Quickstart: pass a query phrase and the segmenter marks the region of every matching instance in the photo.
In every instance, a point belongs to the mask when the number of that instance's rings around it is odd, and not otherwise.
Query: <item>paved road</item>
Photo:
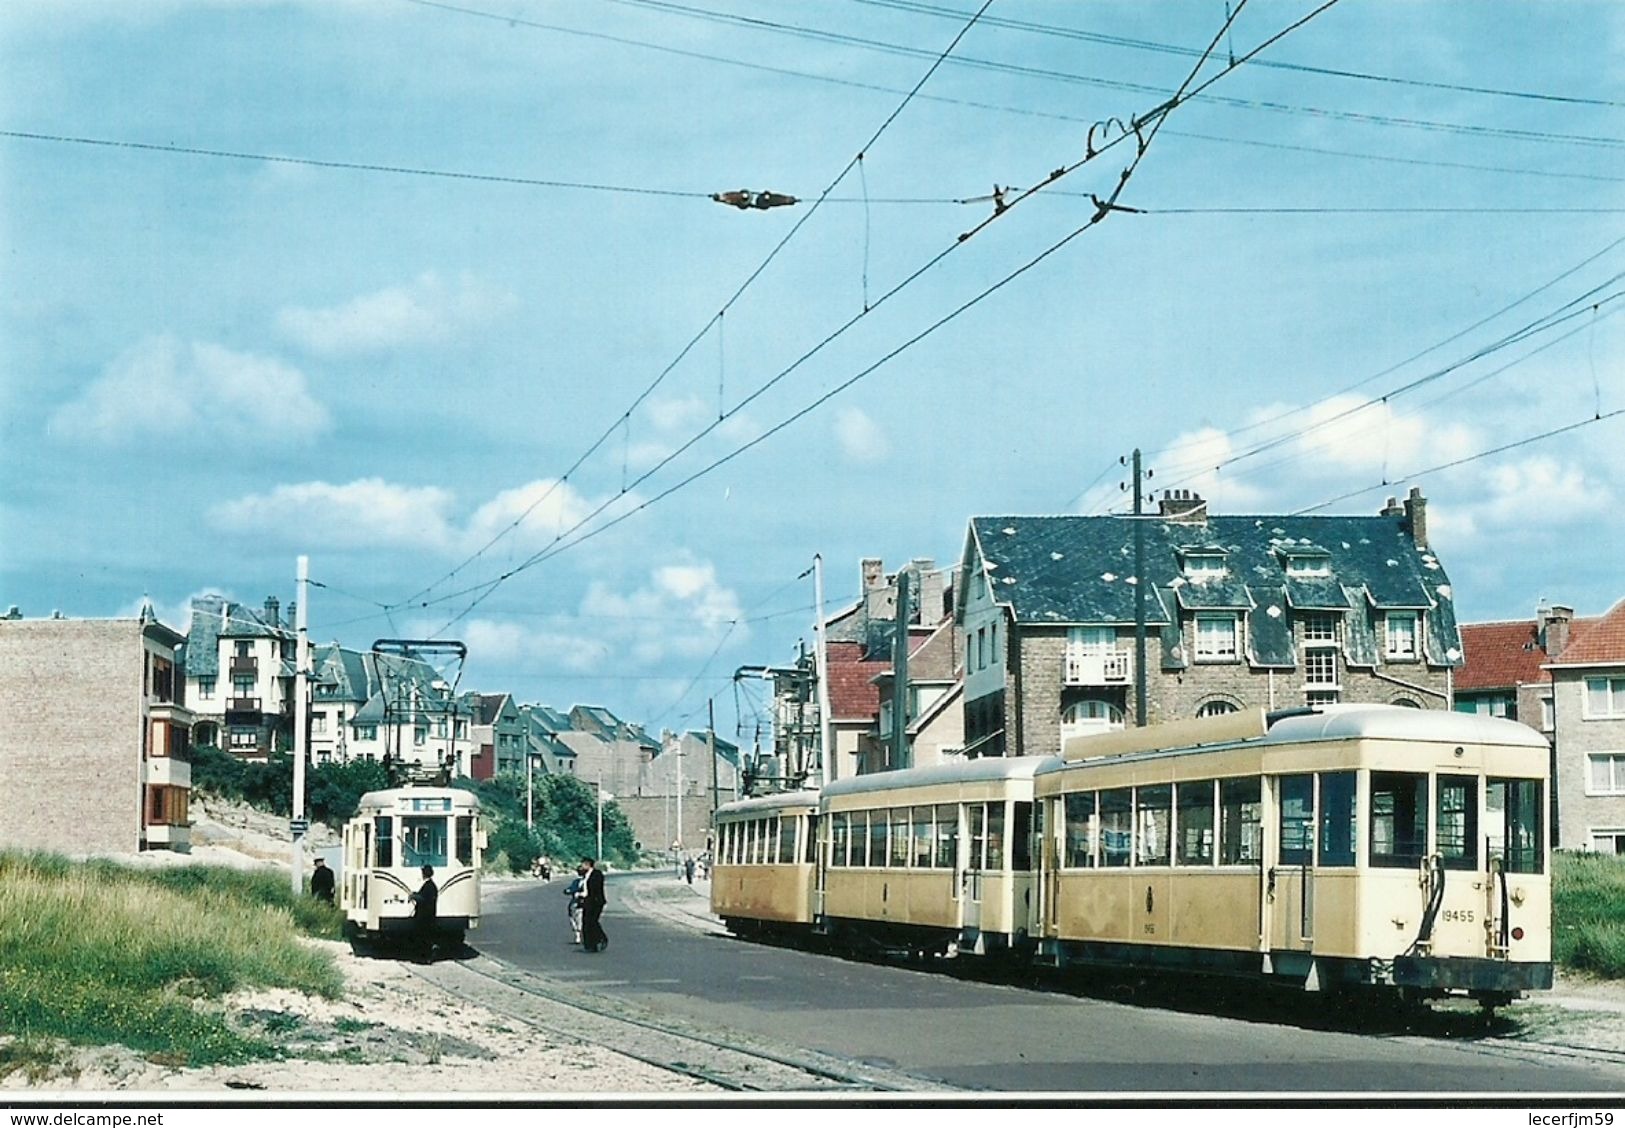
[[[1389,1035],[1328,1028],[1324,1014],[1258,1001],[1256,988],[1243,998],[1195,985],[1156,989],[1132,982],[1092,982],[1084,994],[967,980],[934,972],[747,943],[695,925],[704,917],[700,894],[667,875],[615,875],[608,882],[607,951],[590,955],[571,945],[560,881],[489,884],[485,916],[471,941],[481,953],[582,988],[800,1047],[891,1068],[959,1088],[1035,1092],[1153,1093],[1164,1092],[1521,1094],[1554,1092],[1616,1094],[1625,1086],[1625,1069],[1619,1065],[1478,1046],[1468,1037]]]

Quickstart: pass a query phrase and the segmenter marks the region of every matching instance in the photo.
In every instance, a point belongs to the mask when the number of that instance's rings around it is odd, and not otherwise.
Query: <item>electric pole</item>
[[[308,660],[306,627],[308,612],[308,556],[297,557],[296,577],[297,601],[295,617],[296,637],[294,699],[293,704],[294,716],[292,816],[291,820],[292,858],[291,890],[296,898],[303,892],[305,838],[307,827],[305,816],[305,766],[308,738]]]
[[[1133,452],[1133,510],[1135,565],[1135,725],[1143,728],[1147,722],[1147,681],[1146,666],[1147,644],[1146,602],[1147,594],[1145,528],[1143,505],[1142,470],[1141,452],[1137,447]]]

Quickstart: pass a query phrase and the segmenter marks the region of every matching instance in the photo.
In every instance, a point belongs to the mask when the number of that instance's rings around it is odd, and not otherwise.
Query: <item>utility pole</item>
[[[839,777],[832,737],[832,724],[828,677],[828,644],[825,619],[823,571],[821,554],[815,554],[814,561],[815,595],[815,626],[817,694],[817,704],[819,723],[818,772],[809,774],[814,787],[826,782],[833,782]]]
[[[714,699],[708,699],[708,717],[707,742],[712,774],[713,817],[720,803],[719,798],[720,787],[719,782],[719,770],[715,742],[714,715]]]
[[[308,556],[297,557],[296,580],[297,589],[294,713],[294,742],[293,757],[291,891],[296,898],[302,893],[305,867],[304,852],[307,825],[305,817],[305,766],[308,738],[308,661],[307,643],[308,589]]]
[[[1147,649],[1146,602],[1147,592],[1145,530],[1143,502],[1141,451],[1137,447],[1133,452],[1133,509],[1135,564],[1135,725],[1143,728],[1147,722],[1147,685],[1146,662]]]
[[[682,771],[683,749],[681,738],[679,739],[675,750],[676,762],[676,825],[674,847],[680,858],[683,842],[683,776]]]
[[[897,587],[893,663],[893,692],[891,744],[888,767],[898,769],[910,767],[911,763],[907,741],[908,663],[909,656],[910,574],[908,568],[900,568],[896,576]]]

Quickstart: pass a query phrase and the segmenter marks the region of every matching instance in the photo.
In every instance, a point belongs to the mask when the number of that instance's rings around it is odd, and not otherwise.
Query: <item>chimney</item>
[[[21,620],[23,616],[18,605],[11,605],[3,618],[12,621]]]
[[[864,558],[860,565],[860,571],[861,591],[866,594],[884,583],[883,562],[881,558]]]
[[[1426,509],[1426,500],[1419,487],[1413,486],[1405,500],[1404,505],[1405,522],[1409,529],[1416,547],[1424,550],[1428,548]]]
[[[933,558],[915,558],[910,565],[916,576],[915,594],[913,605],[913,621],[925,626],[934,627],[942,620],[944,605],[944,573],[935,569]]]
[[[881,558],[864,558],[861,565],[863,588],[864,614],[870,620],[886,620],[895,618],[895,606],[896,590],[887,582]]]
[[[1169,489],[1164,491],[1159,501],[1159,512],[1162,517],[1173,520],[1194,523],[1205,523],[1207,516],[1206,503],[1196,492],[1186,489]]]
[[[1401,516],[1404,512],[1395,497],[1388,497],[1384,506],[1379,512],[1379,515],[1385,517],[1392,517]]]
[[[1573,615],[1573,609],[1565,606],[1558,605],[1549,607],[1542,606],[1537,611],[1539,636],[1542,647],[1549,659],[1557,659],[1566,648],[1570,640]]]
[[[265,599],[264,610],[266,622],[273,627],[280,626],[279,615],[279,600],[274,596],[270,596]]]

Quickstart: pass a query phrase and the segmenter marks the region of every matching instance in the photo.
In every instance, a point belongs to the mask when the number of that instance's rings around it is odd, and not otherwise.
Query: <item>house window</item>
[[[1063,742],[1070,737],[1123,729],[1124,725],[1123,711],[1113,703],[1099,700],[1084,700],[1071,705],[1062,712],[1061,738]]]
[[[1545,697],[1540,700],[1540,724],[1542,732],[1551,732],[1555,727],[1555,708],[1553,698]]]
[[[1233,662],[1238,658],[1237,618],[1233,615],[1197,615],[1195,624],[1196,638],[1195,656],[1198,662]]]
[[[233,690],[233,695],[237,697],[247,697],[253,695],[256,679],[251,673],[246,675],[234,675],[232,680]]]
[[[1417,656],[1417,623],[1418,617],[1416,612],[1389,612],[1386,617],[1386,656],[1391,659],[1414,660]]]
[[[255,748],[258,744],[258,736],[257,731],[251,728],[233,728],[230,732],[230,746],[235,749],[246,748]]]
[[[1616,855],[1625,854],[1625,830],[1592,830],[1590,834],[1590,847],[1594,852]]]
[[[325,734],[327,718],[325,714],[317,713],[312,715],[311,720],[311,730],[313,734]]]
[[[1311,686],[1334,687],[1338,685],[1337,652],[1334,648],[1311,647],[1304,651],[1305,684]]]
[[[1322,577],[1330,575],[1330,557],[1319,555],[1294,555],[1287,558],[1285,568],[1287,575],[1295,577]]]
[[[247,657],[251,656],[251,643],[248,641],[239,641],[235,643],[235,654],[239,657]]]
[[[1515,696],[1509,693],[1487,695],[1463,698],[1458,695],[1454,711],[1517,720]]]
[[[986,628],[978,628],[977,634],[976,661],[976,669],[984,669],[986,665]]]
[[[356,728],[356,739],[361,740],[373,741],[377,739],[377,729],[376,725],[358,725]]]
[[[1625,794],[1625,752],[1592,753],[1588,758],[1588,780],[1587,793],[1593,795],[1608,795]]]
[[[1215,699],[1203,703],[1196,712],[1196,716],[1200,718],[1221,716],[1230,714],[1238,711],[1238,706],[1233,702],[1223,699]]]
[[[1305,695],[1305,700],[1308,707],[1318,707],[1339,704],[1339,690],[1308,690]]]
[[[211,699],[214,697],[216,688],[216,677],[200,677],[198,680],[198,690],[200,699]]]
[[[1338,616],[1328,613],[1311,613],[1303,616],[1301,621],[1302,629],[1302,639],[1304,643],[1335,643]]]
[[[455,724],[455,737],[459,739],[466,738],[468,734],[468,723],[466,719],[458,719]],[[511,743],[512,737],[506,737],[505,740]]]
[[[1195,554],[1184,557],[1184,572],[1187,578],[1198,581],[1220,577],[1225,574],[1225,558],[1218,554]]]
[[[1625,678],[1589,677],[1585,679],[1585,694],[1584,717],[1588,719],[1625,718]]]
[[[422,746],[426,743],[427,735],[427,728],[414,728],[414,746]]]

